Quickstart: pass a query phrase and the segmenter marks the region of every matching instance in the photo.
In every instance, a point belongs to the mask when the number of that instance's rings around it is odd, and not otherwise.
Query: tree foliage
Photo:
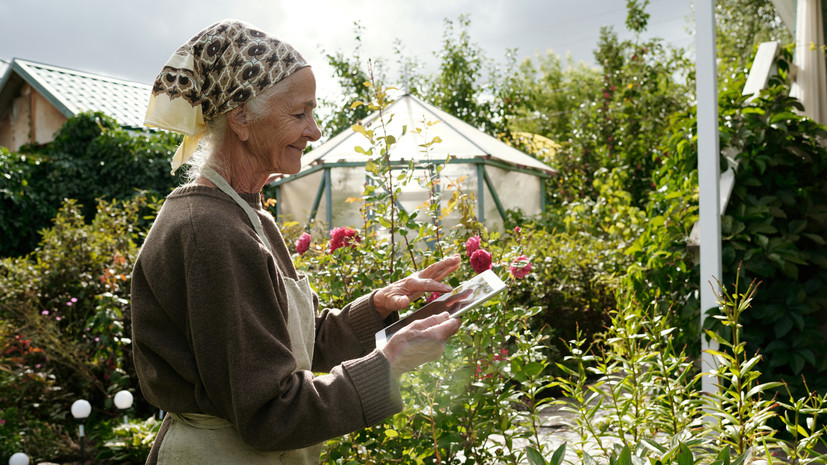
[[[783,45],[792,44],[793,38],[776,13],[774,3],[770,0],[716,0],[715,8],[716,26],[717,32],[716,37],[717,55],[719,59],[719,80],[723,89],[733,85],[737,85],[740,76],[750,65],[758,43],[769,41],[779,41]]]
[[[7,175],[0,178],[0,256],[18,256],[31,252],[39,241],[38,231],[48,226],[65,199],[75,199],[80,205],[85,217],[90,220],[94,215],[98,199],[129,199],[142,190],[164,195],[180,182],[179,178],[169,175],[169,161],[179,141],[179,137],[168,133],[131,133],[121,128],[115,120],[101,113],[83,113],[68,120],[49,145],[39,148],[24,148],[22,153],[13,153],[0,148],[0,164]]]

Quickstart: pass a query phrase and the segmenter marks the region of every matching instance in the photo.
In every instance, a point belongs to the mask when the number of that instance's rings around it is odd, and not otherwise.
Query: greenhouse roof
[[[544,174],[550,174],[556,172],[552,168],[522,151],[518,150],[438,108],[407,93],[394,102],[384,111],[387,134],[397,137],[396,143],[391,149],[391,160],[395,163],[411,161],[422,162],[443,162],[449,157],[454,161],[466,160],[470,162],[482,159],[503,163],[517,169],[535,171]],[[370,143],[363,135],[352,130],[345,130],[305,155],[302,160],[302,171],[308,171],[319,165],[364,163],[369,159],[356,148],[370,149]],[[377,111],[360,123],[365,127],[376,131],[377,136],[383,134],[378,119],[379,115]],[[421,145],[439,136],[440,142],[432,145],[427,154]],[[427,127],[426,122],[439,122]],[[421,133],[416,133],[415,128],[423,128]]]
[[[15,57],[11,62],[0,63],[0,114],[8,107],[16,96],[21,85],[25,82],[34,88],[67,118],[86,111],[99,111],[116,119],[121,126],[135,128],[144,127],[143,121],[151,89],[149,85],[33,62]]]

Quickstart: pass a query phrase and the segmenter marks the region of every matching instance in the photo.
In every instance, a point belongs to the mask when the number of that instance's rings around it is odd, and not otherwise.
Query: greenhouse
[[[405,94],[383,111],[386,134],[395,136],[397,141],[391,150],[390,158],[394,171],[407,169],[412,161],[415,171],[414,178],[421,179],[440,165],[448,163],[438,174],[442,188],[458,188],[465,193],[473,193],[477,200],[477,216],[489,228],[500,231],[507,211],[519,209],[526,215],[538,215],[545,209],[544,182],[556,172],[545,164],[410,94]],[[360,198],[366,181],[366,164],[371,158],[361,153],[370,143],[362,134],[347,129],[305,155],[299,174],[276,177],[271,184],[277,188],[277,204],[279,218],[325,225],[329,228],[361,225],[360,210],[361,202],[353,200]],[[428,188],[414,181],[406,185],[399,200],[400,206],[409,212],[424,204],[429,198]],[[377,111],[361,123],[365,128],[379,131],[381,127],[380,116]],[[456,222],[457,213],[445,219],[447,227]],[[439,141],[425,149],[425,141]]]

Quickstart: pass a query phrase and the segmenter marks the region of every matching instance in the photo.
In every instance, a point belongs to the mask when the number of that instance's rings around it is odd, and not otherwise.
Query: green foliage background
[[[0,257],[20,256],[32,251],[39,241],[39,231],[48,226],[66,199],[75,199],[80,205],[85,218],[90,219],[94,216],[98,199],[129,199],[142,190],[165,196],[181,179],[169,175],[169,160],[181,138],[170,133],[131,133],[121,128],[114,119],[101,113],[84,113],[70,119],[56,135],[55,140],[44,147],[25,147],[17,154],[0,147],[0,167],[6,176],[0,177]]]

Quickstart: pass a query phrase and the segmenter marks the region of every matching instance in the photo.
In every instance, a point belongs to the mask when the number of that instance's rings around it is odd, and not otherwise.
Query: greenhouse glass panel
[[[542,179],[534,175],[512,171],[491,166],[486,166],[486,170],[493,186],[497,193],[502,205],[505,210],[519,209],[527,215],[537,215],[542,213],[541,194],[543,187]],[[489,208],[486,198],[486,216]]]
[[[323,170],[309,175],[298,178],[294,178],[280,186],[281,208],[281,221],[297,221],[302,224],[306,224],[308,220],[316,195],[323,178]],[[316,217],[316,221],[324,221],[325,215],[325,200],[323,195]]]
[[[360,227],[363,223],[361,216],[360,209],[362,205],[361,198],[363,193],[365,182],[365,167],[336,167],[331,170],[331,182],[333,186],[332,209],[332,223],[331,227],[341,227],[345,226],[356,227]]]

